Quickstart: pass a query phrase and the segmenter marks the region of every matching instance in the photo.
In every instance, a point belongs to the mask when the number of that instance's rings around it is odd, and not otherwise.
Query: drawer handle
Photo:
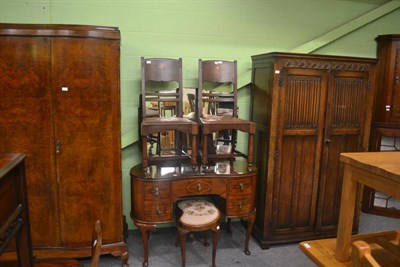
[[[241,182],[240,184],[240,191],[243,192],[244,190],[244,186]]]
[[[159,188],[157,187],[151,192],[153,192],[155,196],[159,196]]]
[[[161,211],[159,207],[157,207],[156,210],[156,214],[159,215],[161,214]]]
[[[197,186],[198,188],[198,192],[201,192],[202,190],[201,184],[199,182]]]
[[[242,210],[243,208],[243,203],[241,202],[239,202],[239,209]]]

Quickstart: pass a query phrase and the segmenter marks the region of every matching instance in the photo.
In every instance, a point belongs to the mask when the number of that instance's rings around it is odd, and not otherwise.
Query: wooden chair
[[[395,231],[390,231],[358,235],[353,236],[353,239],[357,239],[352,242],[351,258],[351,266],[356,267],[370,267],[393,266],[400,266],[400,230]]]
[[[188,101],[190,106],[190,112],[196,112],[196,101],[195,94],[187,94]]]
[[[361,240],[359,240],[352,243],[352,257],[351,261],[353,267],[379,267],[382,266],[378,263],[376,261],[372,256],[371,253],[371,247],[365,242]]]
[[[202,199],[189,199],[178,202],[177,207],[177,226],[179,238],[179,243],[181,251],[182,267],[186,266],[186,235],[190,232],[201,232],[211,230],[213,234],[212,262],[212,266],[215,267],[216,252],[219,238],[220,230],[219,221],[220,223],[221,213],[218,208],[206,200]],[[206,237],[203,245],[208,246]]]
[[[197,167],[197,157],[196,153],[188,153],[187,148],[182,140],[183,134],[189,134],[191,137],[191,151],[197,151],[197,146],[198,124],[192,120],[183,117],[182,97],[183,93],[182,82],[182,59],[150,58],[145,59],[142,56],[141,61],[141,80],[142,97],[141,101],[142,109],[142,119],[140,127],[141,142],[142,148],[142,168],[146,173],[148,165],[158,161],[190,159],[193,168]],[[168,132],[172,132],[173,139],[173,146],[168,154],[162,153],[161,142],[159,141],[157,145],[157,153],[148,150],[148,140],[155,140],[150,137]],[[159,111],[159,116],[149,116],[147,107],[149,103],[154,101],[158,103]],[[165,110],[166,103],[168,107],[174,106],[175,110],[173,112],[174,116],[166,117],[161,116]]]
[[[248,167],[251,168],[253,164],[253,140],[256,127],[254,122],[238,118],[237,109],[237,61],[208,60],[204,61],[199,58],[198,93],[198,107],[199,121],[202,138],[201,148],[202,158],[202,165],[207,167],[209,158],[216,158],[231,159],[235,157],[246,155],[236,150],[237,134],[237,130],[248,133],[248,151],[247,155],[248,163]],[[218,135],[222,133],[222,138],[216,138],[217,145],[210,145],[209,142],[210,137],[213,133]],[[223,92],[220,88],[224,88],[227,92]],[[218,148],[218,141],[220,145]]]

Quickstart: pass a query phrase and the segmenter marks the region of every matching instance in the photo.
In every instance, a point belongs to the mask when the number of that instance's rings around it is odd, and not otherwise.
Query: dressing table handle
[[[244,191],[244,187],[243,183],[241,183],[239,184],[240,188],[240,191],[243,192]]]
[[[159,188],[157,187],[151,192],[153,192],[155,196],[159,196]]]
[[[202,190],[201,184],[199,182],[197,186],[198,188],[198,192],[201,192]]]

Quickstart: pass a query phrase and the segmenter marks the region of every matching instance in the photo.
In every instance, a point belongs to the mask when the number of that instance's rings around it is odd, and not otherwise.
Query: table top
[[[357,182],[368,186],[396,198],[400,198],[400,152],[363,152],[359,153],[343,153],[339,156],[341,161],[351,167],[353,172],[357,172],[357,174],[352,176]]]
[[[20,153],[0,153],[0,179],[10,170],[16,165],[20,162],[25,158],[25,155]]]
[[[350,165],[361,168],[369,172],[374,173],[378,175],[388,177],[394,179],[392,180],[400,181],[400,152],[362,152],[358,153],[341,153],[340,158],[341,161]]]
[[[188,178],[225,177],[253,175],[257,172],[257,168],[254,165],[249,171],[247,159],[238,157],[231,162],[227,161],[219,161],[209,165],[205,168],[199,165],[196,170],[193,170],[189,161],[170,161],[165,164],[151,165],[149,166],[147,175],[144,175],[143,170],[140,164],[133,167],[130,172],[131,175],[137,178],[141,178],[155,180],[162,180],[184,178]]]

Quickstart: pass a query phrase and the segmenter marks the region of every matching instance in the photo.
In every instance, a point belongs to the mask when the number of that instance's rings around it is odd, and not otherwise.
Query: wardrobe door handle
[[[161,214],[161,211],[159,207],[157,207],[156,210],[156,214],[159,215]]]
[[[61,142],[58,140],[56,140],[55,151],[56,154],[60,154],[61,152]]]

